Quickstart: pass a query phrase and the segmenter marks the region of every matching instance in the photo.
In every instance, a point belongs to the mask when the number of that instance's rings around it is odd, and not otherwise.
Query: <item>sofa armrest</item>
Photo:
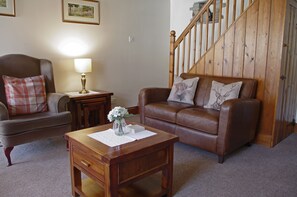
[[[254,139],[257,127],[259,117],[260,109],[260,101],[256,99],[233,99],[226,101],[222,104],[220,112],[218,134],[217,147],[217,151],[219,156],[223,156],[228,153],[250,142]]]
[[[167,101],[167,99],[169,96],[171,89],[169,88],[145,88],[141,90],[138,97],[138,104],[139,108],[140,118],[141,123],[143,123],[144,119],[144,106],[150,103],[165,101]]]
[[[0,121],[4,120],[8,120],[9,119],[9,115],[7,107],[1,102],[0,103]]]
[[[49,110],[49,111],[58,113],[61,112],[66,111],[67,108],[66,107],[67,104],[70,100],[68,95],[60,93],[48,93],[47,96],[47,102]]]

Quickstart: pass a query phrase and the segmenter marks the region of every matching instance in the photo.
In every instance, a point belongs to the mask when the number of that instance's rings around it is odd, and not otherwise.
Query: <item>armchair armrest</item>
[[[254,139],[257,127],[259,117],[260,107],[260,101],[256,99],[233,99],[226,101],[222,104],[220,113],[218,133],[217,148],[218,155],[224,157],[224,155],[240,147],[241,146],[250,142]]]
[[[9,119],[9,115],[7,107],[1,102],[0,103],[0,121],[4,120],[8,120]]]
[[[145,88],[141,90],[138,97],[138,103],[140,115],[140,120],[142,124],[144,120],[144,106],[150,103],[158,102],[162,101],[166,101],[169,96],[171,89],[169,88]]]
[[[58,113],[61,112],[66,111],[66,106],[69,101],[70,100],[68,95],[60,93],[48,93],[47,96],[47,102],[49,110],[49,111]]]

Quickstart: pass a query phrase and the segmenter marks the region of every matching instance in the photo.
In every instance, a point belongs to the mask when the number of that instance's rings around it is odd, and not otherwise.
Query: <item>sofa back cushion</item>
[[[197,77],[183,80],[181,77],[177,77],[175,80],[173,85],[169,96],[167,100],[170,101],[172,101],[190,104],[194,104],[193,98],[194,100],[196,89],[197,89],[197,85],[199,78]]]
[[[197,90],[195,95],[194,100],[195,105],[200,106],[202,107],[208,103],[212,84],[213,79],[214,80],[218,82],[226,84],[242,81],[242,84],[241,89],[239,94],[239,98],[254,98],[256,97],[257,85],[257,80],[255,79],[240,78],[226,77],[214,76],[210,76],[195,74],[186,73],[182,73],[180,76],[184,79],[187,79],[195,77],[199,77],[199,81],[197,86]]]

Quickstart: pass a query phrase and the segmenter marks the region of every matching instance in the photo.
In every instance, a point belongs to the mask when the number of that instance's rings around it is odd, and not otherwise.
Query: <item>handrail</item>
[[[198,63],[200,59],[220,38],[236,20],[255,0],[247,0],[247,7],[245,4],[245,0],[238,1],[234,0],[232,4],[230,0],[226,0],[225,4],[222,0],[210,0],[205,3],[201,9],[194,17],[177,39],[175,31],[171,31],[170,36],[170,49],[169,72],[169,86],[172,86],[175,75],[179,75],[183,72],[187,72],[194,66]],[[225,19],[225,25],[223,25],[222,20]],[[237,16],[237,12],[239,9],[239,16]],[[223,14],[223,7],[226,8]],[[213,13],[210,14],[212,8]],[[218,22],[218,25],[214,24]],[[231,17],[231,22],[229,21]]]
[[[189,24],[181,34],[178,38],[175,43],[174,49],[176,49],[176,48],[181,42],[184,38],[191,30],[196,24],[197,22],[200,18],[203,13],[207,10],[214,0],[209,0],[201,9],[194,17]]]

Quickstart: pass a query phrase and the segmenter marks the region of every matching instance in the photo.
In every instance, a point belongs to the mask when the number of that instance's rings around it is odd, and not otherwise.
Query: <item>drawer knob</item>
[[[81,160],[81,162],[84,166],[89,167],[90,167],[90,164],[87,162],[83,160]]]

